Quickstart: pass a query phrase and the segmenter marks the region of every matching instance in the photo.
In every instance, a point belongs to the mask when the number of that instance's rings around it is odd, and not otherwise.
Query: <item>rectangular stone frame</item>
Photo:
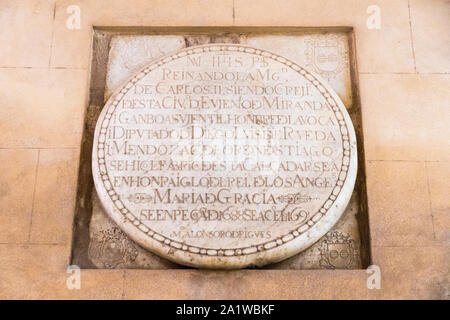
[[[135,27],[97,27],[93,26],[92,38],[91,62],[89,67],[90,75],[89,95],[84,120],[83,132],[80,150],[80,160],[76,203],[73,228],[70,264],[79,266],[83,269],[96,269],[87,256],[89,240],[89,223],[92,212],[92,201],[91,197],[94,186],[92,178],[91,163],[92,145],[93,139],[92,134],[99,114],[104,104],[105,83],[110,41],[113,36],[122,35],[145,35],[156,34],[165,35],[250,33],[254,34],[285,35],[312,32],[316,33],[325,32],[343,32],[347,34],[349,39],[349,55],[352,98],[353,106],[348,110],[353,122],[357,138],[358,154],[358,175],[354,190],[358,193],[359,203],[359,211],[357,215],[361,244],[360,243],[361,265],[365,270],[371,263],[371,254],[367,199],[363,132],[362,127],[361,105],[359,96],[358,77],[356,58],[355,36],[352,27],[309,28],[297,27]],[[293,270],[288,272],[316,272],[320,269],[311,270]],[[162,269],[158,271],[170,271],[182,272],[182,269]],[[283,269],[277,272],[289,271]],[[154,270],[144,270],[150,272]]]
[[[0,297],[7,299],[347,299],[449,299],[448,176],[450,172],[449,126],[441,117],[448,109],[450,76],[449,46],[442,42],[448,28],[448,2],[413,0],[384,1],[362,0],[287,0],[282,2],[270,0],[211,0],[121,1],[101,0],[13,1],[4,2],[17,10],[0,21],[5,31],[0,38],[9,46],[0,52],[2,63],[1,78],[6,101],[14,101],[15,111],[24,117],[9,117],[9,124],[2,138],[1,160],[8,174],[2,177],[2,183],[15,185],[2,203],[8,209],[3,212],[0,276]],[[168,26],[265,27],[279,26],[300,27],[327,27],[352,26],[355,39],[363,117],[372,263],[381,267],[381,290],[369,290],[366,284],[369,276],[365,270],[249,270],[218,272],[191,270],[125,270],[83,269],[81,290],[70,290],[66,287],[76,190],[79,148],[87,97],[94,25],[113,30],[108,26],[127,26],[144,27],[149,25],[163,28]],[[75,5],[81,9],[81,29],[67,29],[68,7]],[[382,26],[378,29],[369,28],[366,21],[375,14],[368,8],[379,7]],[[23,130],[23,118],[29,122],[29,130]],[[24,84],[32,90],[23,95]]]

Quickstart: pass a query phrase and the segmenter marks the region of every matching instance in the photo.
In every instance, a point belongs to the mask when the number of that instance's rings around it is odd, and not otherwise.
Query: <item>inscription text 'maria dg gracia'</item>
[[[357,159],[355,133],[347,111],[337,96],[323,80],[288,59],[263,50],[239,45],[215,44],[183,49],[153,62],[134,76],[108,100],[98,120],[94,139],[93,172],[96,188],[106,212],[131,238],[149,250],[176,262],[193,266],[211,268],[236,268],[279,261],[310,246],[328,231],[338,220],[350,199],[356,176]]]

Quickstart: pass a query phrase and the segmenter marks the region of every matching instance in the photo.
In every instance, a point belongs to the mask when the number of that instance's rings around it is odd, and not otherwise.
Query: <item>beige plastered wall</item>
[[[101,0],[95,1],[1,0],[0,8],[0,298],[131,299],[335,299],[397,299],[450,298],[449,260],[450,242],[450,6],[449,1],[403,0],[340,0],[288,0],[280,1],[258,0]],[[69,290],[66,285],[71,243],[81,138],[89,88],[89,70],[93,27],[116,27],[207,26],[224,27],[352,27],[355,39],[364,138],[372,263],[381,267],[381,290],[369,290],[366,285],[368,274],[363,270],[252,270],[230,271],[168,270],[81,270],[81,290]],[[381,9],[381,29],[369,29],[365,23],[370,15],[366,11],[371,4]],[[66,11],[71,4],[80,7],[81,29],[67,29],[66,23],[71,14]]]

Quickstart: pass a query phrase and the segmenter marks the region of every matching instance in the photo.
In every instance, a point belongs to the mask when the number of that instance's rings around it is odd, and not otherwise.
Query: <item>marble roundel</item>
[[[106,103],[96,124],[92,163],[95,186],[105,210],[124,232],[143,247],[167,259],[186,265],[203,268],[240,268],[248,266],[260,266],[287,258],[307,248],[323,236],[338,220],[345,209],[353,190],[357,171],[357,156],[355,132],[348,113],[336,93],[318,76],[282,56],[252,47],[230,44],[213,44],[182,49],[152,62],[128,80]]]

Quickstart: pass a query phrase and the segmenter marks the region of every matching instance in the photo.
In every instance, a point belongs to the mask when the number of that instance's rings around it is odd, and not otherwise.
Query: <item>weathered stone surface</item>
[[[346,107],[349,108],[352,106],[352,90],[349,63],[349,51],[348,38],[345,33],[307,33],[287,36],[285,35],[267,35],[253,34],[242,37],[242,43],[255,47],[268,50],[275,48],[277,53],[291,59],[308,70],[320,75],[337,93]]]
[[[53,1],[43,0],[18,0],[16,1],[1,1],[0,6],[0,41],[5,44],[0,52],[0,67],[30,67],[38,68],[47,67],[49,62],[49,57],[51,53],[52,31],[53,23],[52,18],[54,6]]]
[[[427,191],[427,177],[425,164],[419,162],[399,161],[394,162],[376,161],[370,161],[367,165],[368,170],[367,181],[369,208],[373,208],[371,212],[371,220],[374,224],[371,228],[372,246],[420,246],[433,246],[433,219],[430,210],[429,195]],[[403,196],[406,192],[408,197]]]
[[[0,135],[0,147],[5,148],[13,148],[28,147],[37,148],[48,147],[52,148],[59,147],[78,147],[80,143],[80,134],[82,130],[84,100],[79,98],[86,94],[86,70],[55,69],[47,70],[43,69],[5,68],[0,68],[0,86],[8,89],[2,90],[0,102],[0,131],[4,134]],[[41,107],[37,113],[35,106]]]
[[[450,28],[450,5],[448,1],[444,0],[438,0],[433,2],[416,0],[409,1],[411,26],[411,41],[413,48],[417,71],[420,73],[450,73],[450,44],[450,34],[448,31]]]
[[[424,1],[346,1],[248,1],[208,1],[207,11],[204,1],[151,1],[145,0],[117,1],[106,0],[90,1],[34,1],[2,0],[0,4],[1,38],[6,45],[0,52],[3,67],[37,67],[41,69],[4,69],[2,114],[2,163],[0,179],[2,190],[1,240],[0,251],[0,298],[5,299],[23,298],[154,299],[421,299],[449,298],[449,242],[448,153],[447,127],[441,125],[448,113],[442,93],[449,85],[442,83],[450,69],[449,44],[445,32],[448,28],[448,0]],[[372,247],[373,263],[382,268],[382,290],[370,290],[366,287],[367,273],[363,270],[248,270],[226,272],[207,272],[200,270],[82,270],[82,290],[69,290],[66,285],[70,246],[27,243],[38,149],[21,149],[21,147],[46,148],[79,146],[81,131],[73,127],[73,120],[85,115],[86,94],[78,90],[64,99],[47,97],[50,88],[46,79],[63,70],[47,69],[49,59],[53,68],[88,68],[94,26],[232,26],[240,26],[353,26],[359,72],[376,73],[360,76],[364,90],[361,92],[365,143],[368,159],[381,160],[387,165],[397,166],[398,160],[412,160],[427,166],[430,196],[426,184],[417,185],[423,190],[418,200],[415,193],[397,191],[397,187],[424,176],[420,165],[394,177],[386,173],[374,183],[396,189],[393,193],[386,192],[377,200],[380,188],[369,188],[371,230],[382,230],[385,221],[376,217],[386,209],[385,204],[393,203],[399,219],[416,221],[428,212],[424,204],[430,203],[436,239],[441,244],[431,246],[429,241],[399,242],[393,246],[375,234],[370,234],[376,245]],[[68,5],[80,5],[82,26],[80,30],[71,30],[66,27]],[[368,29],[366,8],[373,4],[380,5],[382,24],[379,30]],[[59,77],[51,86],[61,93],[73,76],[72,72],[68,80]],[[75,139],[54,131],[55,123],[72,132]],[[372,179],[380,172],[379,166],[370,165],[365,169]],[[13,121],[21,121],[26,124],[6,130]],[[414,73],[413,47],[418,74],[412,75],[392,73]],[[71,118],[67,119],[51,116],[65,111]],[[59,209],[48,206],[49,215],[59,215]],[[28,91],[35,86],[45,99]],[[402,234],[407,227],[396,223],[396,227]],[[46,6],[47,11],[38,10],[40,2]],[[19,86],[17,80],[11,85],[12,78],[24,80]],[[79,79],[87,87],[86,75]],[[74,103],[84,107],[67,108]],[[33,71],[39,76],[25,76]],[[56,3],[55,21],[52,13]],[[444,75],[423,74],[436,72]],[[57,182],[66,185],[66,179]],[[386,54],[388,48],[396,49]],[[21,75],[11,77],[16,71]],[[422,240],[423,229],[418,234]]]
[[[269,269],[292,269],[296,270],[303,269],[358,269],[362,267],[360,251],[360,235],[358,231],[358,223],[356,218],[359,202],[358,195],[354,193],[345,211],[340,219],[332,229],[323,237],[309,248],[294,256],[277,263],[266,266]]]
[[[74,211],[74,200],[76,192],[77,165],[79,161],[79,149],[59,149],[40,149],[36,173],[36,184],[34,195],[33,214],[30,232],[30,240],[34,243],[52,243],[69,244],[71,241],[70,232],[72,228],[73,215]],[[64,180],[64,184],[59,183]]]
[[[443,244],[450,245],[450,209],[449,198],[450,182],[448,178],[450,175],[450,162],[443,162],[432,162],[426,163],[426,168],[428,179],[428,187],[430,191],[430,203],[433,226],[434,239]]]
[[[160,257],[141,247],[129,238],[105,213],[102,208],[95,190],[92,195],[93,209],[89,230],[90,234],[90,238],[88,254],[89,258],[96,267],[103,269],[132,269],[136,268],[149,269],[162,269],[179,268],[180,266]]]
[[[153,36],[123,36],[113,37],[110,44],[111,48],[109,52],[108,66],[105,91],[105,99],[107,100],[115,90],[119,88],[130,76],[138,71],[146,65],[150,61],[178,49],[185,47],[185,41],[183,36],[171,36],[167,35],[161,36],[155,35]]]
[[[381,75],[367,74],[359,74],[362,109],[361,110],[364,124],[365,154],[367,160],[444,161],[450,161],[450,128],[448,124],[450,120],[448,102],[450,98],[450,74],[429,74],[425,75],[409,74],[385,74]],[[399,95],[398,92],[408,92],[408,95]]]
[[[93,172],[95,185],[107,213],[131,238],[146,248],[173,261],[192,266],[212,268],[234,268],[280,261],[310,246],[326,233],[339,219],[351,196],[356,176],[356,141],[352,123],[341,100],[322,79],[284,57],[262,50],[240,45],[222,44],[187,48],[155,61],[133,77],[109,99],[97,123],[93,152]]]
[[[11,242],[24,242],[28,240],[30,228],[33,205],[33,199],[28,195],[33,194],[34,182],[36,175],[36,169],[38,158],[38,151],[34,150],[14,149],[0,149],[0,159],[1,163],[0,172],[0,209],[2,213],[0,216],[0,243]]]
[[[257,47],[270,49],[271,45],[277,48],[277,52],[298,62],[304,63],[307,68],[311,67],[307,62],[307,53],[305,41],[313,38],[327,38],[338,39],[344,44],[348,43],[347,34],[339,33],[328,33],[324,35],[308,32],[282,36],[241,33],[203,33],[182,35],[187,47],[198,45],[214,43],[239,43],[248,44],[249,39]],[[147,62],[146,57],[149,50],[155,53],[166,51],[173,37],[169,36],[167,41],[162,40],[168,35],[151,36],[136,35],[132,36],[120,36],[112,37],[111,45],[107,44],[109,54],[106,54],[108,66],[105,70],[107,80],[114,78],[108,73],[115,70],[110,65],[118,65],[117,58],[123,62],[127,57],[127,64],[132,64],[144,66]],[[365,249],[360,247],[360,236],[359,223],[356,217],[360,212],[358,195],[359,187],[354,193],[350,202],[340,220],[330,231],[336,231],[348,237],[355,245],[357,257],[351,254],[347,256],[345,265],[339,266],[332,262],[332,268],[361,268],[360,252]],[[138,258],[122,263],[107,266],[103,263],[111,258],[109,250],[103,250],[88,258],[99,268],[136,268],[145,269],[180,268],[181,266],[165,260],[136,244],[139,252]],[[327,236],[326,235],[314,245],[294,256],[279,263],[269,264],[264,268],[273,269],[309,269],[330,268],[330,265],[323,264],[323,256],[327,251],[322,250],[320,245]],[[99,235],[98,231],[111,228],[115,229],[119,227],[107,217],[94,191],[92,195],[92,216],[89,228],[91,247],[99,242],[92,242]],[[344,50],[345,55],[341,57],[344,61],[345,68],[336,73],[336,77],[327,78],[329,84],[337,91],[347,108],[353,105],[351,90],[347,92],[347,101],[338,88],[345,87],[348,91],[352,88],[345,82],[350,80],[350,64],[348,52]],[[124,79],[131,77],[134,71],[124,67],[118,76]],[[102,246],[114,245],[114,238],[106,237]],[[114,84],[114,81],[105,81],[105,92],[114,91],[109,86]],[[89,126],[89,131],[94,131],[97,119],[97,115]],[[134,242],[126,234],[122,233],[126,242]],[[132,50],[133,54],[129,53],[129,43],[133,43]],[[77,246],[76,250],[83,248]],[[286,38],[290,41],[282,41]],[[289,45],[295,42],[295,46]]]

